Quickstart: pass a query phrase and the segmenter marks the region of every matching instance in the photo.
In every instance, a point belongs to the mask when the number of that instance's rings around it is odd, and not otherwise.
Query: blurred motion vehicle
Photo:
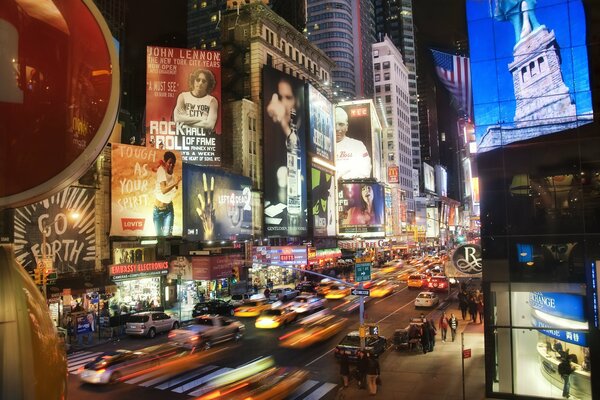
[[[308,313],[320,310],[324,308],[325,302],[324,300],[316,296],[306,295],[298,295],[290,306],[292,310],[299,314]]]
[[[258,318],[256,319],[255,323],[255,327],[265,329],[271,329],[283,326],[295,321],[297,317],[297,313],[289,307],[279,307],[262,311]]]
[[[268,309],[272,307],[271,303],[267,302],[267,300],[251,300],[246,302],[239,307],[235,308],[234,313],[235,317],[255,317],[259,315],[262,311]]]
[[[219,299],[215,299],[205,302],[197,303],[192,311],[192,317],[196,317],[202,315],[212,314],[221,315],[227,315],[234,316],[234,305],[228,301],[224,301]]]
[[[447,291],[449,287],[449,281],[447,277],[439,275],[440,276],[432,276],[429,280],[427,284],[427,288],[431,291]]]
[[[427,278],[425,274],[413,274],[408,277],[407,284],[408,288],[422,288],[426,287],[427,283]]]
[[[395,287],[392,283],[386,280],[384,280],[375,283],[370,289],[370,297],[379,298],[384,297],[390,295],[393,291]]]
[[[287,287],[282,287],[284,288],[274,288],[270,293],[270,299],[274,301],[278,300],[285,301],[289,300],[296,297],[299,293],[299,291],[298,290]]]
[[[325,278],[318,284],[316,288],[317,294],[321,296],[325,296],[329,291],[334,282],[329,279]]]
[[[279,346],[286,348],[304,348],[326,340],[335,335],[343,329],[347,322],[348,318],[341,318],[331,314],[324,314],[318,315],[314,314],[306,318],[299,322],[301,327],[280,337],[280,341]]]
[[[359,330],[348,333],[336,347],[334,351],[335,358],[339,358],[344,352],[348,357],[350,361],[356,361],[357,357],[357,353],[360,348],[360,341]],[[365,338],[365,351],[377,357],[383,353],[386,348],[387,340],[384,336],[376,335],[367,335]]]
[[[201,316],[194,318],[193,324],[180,329],[173,330],[168,337],[171,342],[185,347],[200,348],[208,349],[215,344],[230,340],[238,341],[243,337],[245,330],[245,325],[238,321],[221,316]]]
[[[79,378],[83,383],[98,384],[103,384],[116,383],[124,378],[128,378],[137,373],[142,373],[148,369],[156,367],[173,357],[174,357],[186,350],[170,345],[164,345],[154,346],[135,351],[125,350],[120,350],[105,352],[83,366],[79,372]]]
[[[437,294],[433,292],[423,292],[419,293],[415,300],[415,308],[424,307],[433,307],[439,304],[439,298]]]
[[[254,294],[255,293],[244,293],[242,294],[233,294],[231,297],[230,303],[235,307],[241,306],[244,302],[251,300],[251,299]]]
[[[125,332],[127,335],[136,336],[146,336],[153,339],[157,333],[166,332],[179,327],[179,320],[163,312],[141,312],[129,316],[126,323]]]
[[[327,299],[341,299],[351,294],[351,288],[347,286],[339,284],[333,284],[335,285],[331,285],[328,291],[325,295],[326,300]]]
[[[312,282],[308,281],[304,281],[299,283],[298,283],[295,288],[295,289],[299,291],[300,294],[307,293],[311,294],[315,294],[317,293],[316,284]]]

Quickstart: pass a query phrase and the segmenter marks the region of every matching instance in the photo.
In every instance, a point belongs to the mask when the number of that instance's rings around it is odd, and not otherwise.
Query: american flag
[[[467,118],[471,119],[472,115],[472,100],[471,83],[470,62],[469,58],[442,52],[436,50],[432,50],[436,73],[443,84],[451,94],[458,106],[459,111],[463,112]]]

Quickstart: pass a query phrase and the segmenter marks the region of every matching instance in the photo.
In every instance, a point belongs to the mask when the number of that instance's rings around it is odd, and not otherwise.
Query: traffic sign
[[[352,289],[351,292],[352,295],[359,296],[369,296],[370,294],[370,290],[368,289]]]
[[[356,263],[355,266],[355,281],[357,282],[361,282],[370,281],[371,279],[371,265],[370,261],[365,263]]]

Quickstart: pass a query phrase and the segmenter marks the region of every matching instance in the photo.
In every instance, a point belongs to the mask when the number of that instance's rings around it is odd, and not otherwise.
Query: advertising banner
[[[437,207],[426,207],[426,238],[435,238],[439,237],[439,213]]]
[[[413,169],[412,172],[412,179],[413,193],[413,197],[419,197],[420,193],[419,180],[419,170],[417,169]]]
[[[391,184],[398,184],[399,182],[399,167],[397,166],[389,166],[387,172],[388,183]]]
[[[193,280],[210,280],[225,279],[232,276],[234,265],[239,265],[243,258],[241,254],[228,254],[230,255],[206,256],[196,256],[192,257],[192,276]]]
[[[305,119],[304,84],[301,80],[292,77],[268,66],[263,66],[264,170],[264,207],[266,236],[272,237],[283,236],[304,236],[307,232],[306,141],[306,132],[308,123]]]
[[[434,167],[433,167],[426,163],[423,163],[424,187],[425,192],[435,193],[435,172]]]
[[[268,265],[308,265],[308,253],[307,246],[255,246],[252,253],[253,263]]]
[[[313,231],[313,237],[324,237],[336,235],[336,222],[337,218],[335,204],[335,181],[334,174],[319,166],[313,165],[311,169],[311,212]]]
[[[182,236],[182,190],[181,185],[182,167],[181,156],[179,152],[162,150],[152,148],[112,143],[111,196],[111,236],[133,236],[137,237],[152,236]]]
[[[332,162],[334,161],[334,152],[333,147],[334,143],[333,128],[334,121],[333,112],[333,108],[331,102],[316,89],[312,86],[308,84],[308,103],[310,126],[309,130],[310,140],[309,152],[326,160]]]
[[[251,188],[252,184],[250,178],[239,175],[231,174],[219,169],[186,164],[183,170],[183,181],[184,191],[183,208],[184,236],[189,240],[199,241],[220,240],[234,240],[246,238],[252,235],[252,199]]]
[[[336,147],[336,155],[335,159],[338,179],[353,179],[370,178],[381,179],[380,163],[381,155],[380,143],[381,127],[376,115],[372,101],[368,100],[345,103],[339,103],[335,109]]]
[[[385,211],[383,187],[377,183],[363,182],[344,182],[339,184],[338,191],[339,230],[341,234],[358,234],[365,237],[372,236],[383,236],[385,230],[384,223]]]
[[[14,216],[14,249],[17,261],[28,271],[33,271],[42,259],[44,239],[45,234],[45,256],[50,259],[55,271],[58,275],[86,271],[95,270],[96,249],[95,242],[95,189],[69,187],[45,200],[15,209]]]
[[[173,48],[147,46],[146,124],[146,145],[153,148],[180,151],[184,162],[198,165],[221,166],[221,75],[220,52],[213,51]]]
[[[388,187],[384,187],[385,211],[385,232],[388,237],[394,234],[393,217],[394,213],[393,212],[392,189]]]
[[[478,152],[488,151],[503,145],[573,128],[593,121],[592,99],[589,82],[585,10],[581,0],[495,0],[491,1],[467,0],[467,19],[470,42],[471,68],[473,78],[473,93],[475,128]],[[527,11],[523,12],[521,7],[526,7]]]

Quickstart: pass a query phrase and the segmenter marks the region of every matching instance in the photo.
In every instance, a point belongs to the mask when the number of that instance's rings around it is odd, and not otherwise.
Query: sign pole
[[[464,353],[464,332],[461,332],[461,351],[462,371],[462,396],[463,400],[465,400],[465,377],[464,358],[465,360]]]
[[[360,327],[363,328],[364,326],[364,296],[360,296],[359,309],[359,317]],[[364,335],[360,335],[360,344],[361,350],[364,350],[365,346],[365,337]],[[363,290],[363,284],[361,281],[359,284],[359,289]]]

